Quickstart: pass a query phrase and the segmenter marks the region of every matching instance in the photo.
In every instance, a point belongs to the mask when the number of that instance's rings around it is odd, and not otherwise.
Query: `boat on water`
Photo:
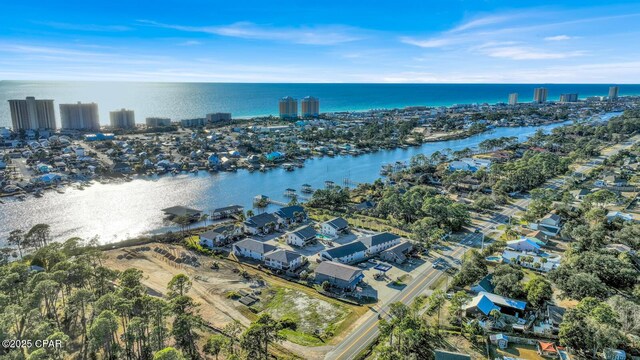
[[[282,167],[287,171],[293,171],[294,169],[294,168],[293,164],[287,163],[283,164],[282,163]]]

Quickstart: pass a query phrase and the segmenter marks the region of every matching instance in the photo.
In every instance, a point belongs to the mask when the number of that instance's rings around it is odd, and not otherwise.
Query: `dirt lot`
[[[193,285],[189,295],[200,304],[200,312],[203,318],[212,325],[221,328],[235,319],[247,327],[262,311],[266,312],[278,319],[285,317],[295,320],[298,326],[296,331],[288,330],[282,332],[288,340],[283,345],[289,349],[308,358],[322,358],[325,352],[331,349],[329,345],[341,339],[348,331],[344,331],[361,321],[361,315],[366,312],[366,308],[347,305],[336,300],[323,298],[313,290],[239,264],[226,259],[217,259],[197,254],[182,247],[163,244],[151,243],[148,251],[134,251],[141,246],[105,251],[106,265],[111,268],[122,271],[128,268],[137,268],[144,272],[143,284],[148,287],[150,295],[166,296],[166,286],[174,275],[184,273],[192,279]],[[180,264],[153,250],[159,247],[179,259],[183,254],[197,260],[198,266]],[[227,297],[230,292],[238,294],[250,294],[259,300],[249,308],[238,301]],[[210,269],[214,261],[220,266],[218,270]],[[317,331],[325,336],[321,339],[313,335]],[[242,276],[243,270],[250,274],[248,279]]]
[[[202,265],[198,267],[176,263],[168,260],[163,256],[153,251],[138,252],[136,257],[129,259],[117,259],[118,255],[132,253],[127,248],[105,252],[107,259],[106,263],[108,267],[119,270],[124,270],[128,268],[136,268],[142,270],[145,276],[144,284],[150,289],[150,293],[156,295],[160,294],[164,296],[166,292],[166,286],[173,276],[179,273],[184,273],[192,279],[193,285],[190,294],[201,306],[200,311],[203,318],[215,326],[221,327],[235,319],[247,326],[250,322],[237,308],[241,305],[225,296],[227,291],[238,291],[242,289],[249,292],[259,286],[254,282],[245,280],[241,275],[233,272],[234,266],[223,261],[219,262],[220,267],[217,271],[209,269],[214,260],[188,252],[192,255],[197,257]],[[149,244],[150,248],[162,247],[176,254],[188,251],[180,247],[155,244]]]

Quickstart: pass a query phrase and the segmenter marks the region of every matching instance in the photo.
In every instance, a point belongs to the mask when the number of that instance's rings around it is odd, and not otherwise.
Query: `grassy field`
[[[347,306],[337,302],[329,302],[309,295],[301,291],[294,289],[282,287],[272,287],[266,295],[271,298],[263,303],[260,310],[268,313],[277,319],[282,319],[287,318],[293,320],[297,325],[296,330],[286,329],[282,333],[287,339],[300,345],[317,346],[324,344],[322,339],[314,335],[317,332],[321,334],[327,333],[329,338],[329,334],[333,334],[338,323],[344,320],[349,312]]]
[[[387,220],[364,215],[351,213],[330,212],[326,210],[309,209],[309,217],[315,221],[322,222],[338,216],[343,218],[348,221],[349,225],[356,228],[367,229],[379,232],[390,232],[405,237],[412,235],[408,232],[388,224]]]

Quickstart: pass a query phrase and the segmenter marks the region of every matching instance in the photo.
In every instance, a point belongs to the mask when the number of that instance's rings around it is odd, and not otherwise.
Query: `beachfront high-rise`
[[[559,101],[562,102],[577,102],[578,100],[578,94],[576,93],[567,93],[565,94],[561,94],[560,97]]]
[[[115,111],[110,111],[110,126],[115,129],[131,129],[135,128],[135,119],[133,110],[128,110],[123,108],[123,109]]]
[[[59,104],[61,123],[61,129],[76,130],[82,130],[99,131],[100,127],[98,111],[98,107],[96,103],[84,103],[78,102],[75,104]]]
[[[145,121],[147,128],[167,127],[171,125],[171,119],[169,118],[157,117],[146,117]]]
[[[206,115],[206,118],[208,122],[213,123],[224,121],[231,121],[232,117],[231,113],[228,113],[218,112],[216,113],[210,113]]]
[[[298,104],[297,100],[289,96],[287,96],[280,99],[279,104],[279,112],[280,118],[285,119],[293,119],[297,118],[298,108]]]
[[[535,88],[534,91],[534,98],[533,102],[536,103],[542,103],[546,102],[548,94],[548,89],[546,88]]]
[[[319,99],[311,96],[307,96],[301,100],[301,112],[303,118],[314,118],[319,116]]]
[[[609,89],[608,95],[608,99],[614,99],[618,98],[619,88],[618,86],[610,86]]]
[[[33,97],[28,97],[23,100],[9,100],[10,109],[13,129],[15,131],[25,130],[52,129],[56,129],[55,114],[53,100],[37,100]]]
[[[518,93],[510,93],[509,96],[508,101],[509,105],[516,105],[518,102]]]

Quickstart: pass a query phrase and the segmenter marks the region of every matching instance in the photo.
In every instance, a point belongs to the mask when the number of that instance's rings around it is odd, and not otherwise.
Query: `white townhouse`
[[[320,230],[322,234],[332,237],[337,237],[339,234],[347,232],[349,228],[348,222],[344,219],[340,217],[335,218],[325,222],[320,225]]]
[[[287,270],[292,271],[296,269],[301,266],[304,262],[304,257],[300,254],[296,252],[283,249],[278,249],[265,254],[264,261],[266,266],[274,269],[283,270]]]
[[[306,245],[310,242],[315,240],[317,233],[315,229],[311,226],[307,225],[286,233],[286,244],[302,247]]]
[[[263,261],[265,254],[277,249],[275,246],[251,239],[245,239],[233,244],[233,253],[237,256],[252,258],[253,259]]]
[[[401,239],[400,236],[386,232],[373,235],[364,237],[359,240],[366,246],[368,255],[373,255],[390,248],[395,245],[400,243]]]

